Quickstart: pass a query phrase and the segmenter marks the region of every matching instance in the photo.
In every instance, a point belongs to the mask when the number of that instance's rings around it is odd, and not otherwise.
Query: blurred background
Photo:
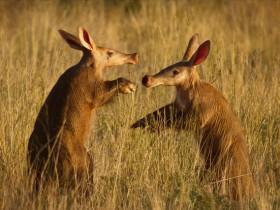
[[[202,1],[188,0],[153,0],[117,0],[91,1],[57,0],[31,1],[1,0],[0,5],[0,205],[2,209],[138,209],[227,209],[234,208],[234,203],[219,195],[208,193],[206,183],[200,183],[198,175],[202,169],[203,162],[199,156],[196,142],[190,132],[163,131],[160,135],[152,134],[144,130],[131,130],[128,126],[141,117],[174,100],[175,94],[173,87],[160,87],[149,90],[141,86],[141,77],[147,73],[152,74],[182,58],[189,39],[195,33],[199,33],[201,42],[207,39],[211,40],[210,56],[198,69],[201,78],[209,82],[222,92],[239,117],[246,132],[246,138],[250,153],[250,160],[257,188],[256,197],[252,202],[244,204],[243,209],[280,209],[280,203],[280,84],[280,14],[280,0],[239,0],[235,1],[223,0]],[[56,31],[61,28],[76,35],[79,26],[85,27],[98,45],[126,52],[138,52],[140,56],[140,64],[133,66],[125,66],[107,69],[105,73],[105,79],[114,79],[121,76],[136,82],[138,86],[136,94],[119,96],[112,103],[100,108],[88,147],[95,158],[94,194],[78,202],[75,192],[64,194],[56,190],[31,197],[26,175],[26,146],[38,112],[48,93],[59,77],[66,69],[79,61],[80,52],[69,48]]]

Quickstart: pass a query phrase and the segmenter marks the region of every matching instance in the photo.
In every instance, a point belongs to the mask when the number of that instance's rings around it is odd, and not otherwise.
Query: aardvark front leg
[[[184,122],[184,113],[180,110],[178,108],[174,103],[171,103],[157,110],[152,113],[149,114],[143,118],[135,122],[131,127],[132,128],[139,128],[137,127],[144,128],[146,127],[153,131],[158,131],[162,128],[179,127],[183,126]]]
[[[136,85],[130,81],[124,78],[118,78],[118,79],[110,81],[105,81],[104,92],[104,94],[102,94],[102,99],[100,103],[98,104],[100,105],[104,104],[112,99],[112,98],[120,93],[126,94],[130,93],[135,92],[136,88]]]

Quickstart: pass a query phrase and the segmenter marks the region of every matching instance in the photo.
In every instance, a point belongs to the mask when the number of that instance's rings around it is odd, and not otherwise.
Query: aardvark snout
[[[137,53],[134,53],[129,55],[128,63],[131,64],[137,64],[139,60],[139,57]]]
[[[153,79],[151,76],[147,75],[145,75],[142,80],[142,84],[147,87],[150,87]]]

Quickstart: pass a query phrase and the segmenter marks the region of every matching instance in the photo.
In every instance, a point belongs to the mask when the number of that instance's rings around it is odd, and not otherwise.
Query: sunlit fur
[[[155,127],[154,123],[158,123],[157,127],[159,130],[163,128],[160,124],[163,122],[163,126],[174,126],[179,129],[192,128],[195,132],[201,154],[204,159],[206,172],[211,178],[211,186],[218,188],[221,193],[226,195],[233,199],[241,201],[250,198],[253,194],[254,188],[249,165],[248,150],[246,145],[244,133],[239,120],[224,97],[221,92],[205,81],[200,80],[199,76],[193,64],[197,59],[196,55],[198,55],[202,45],[197,50],[198,42],[198,36],[197,34],[192,37],[182,62],[179,62],[164,69],[152,76],[145,76],[142,83],[147,87],[154,87],[160,85],[172,85],[176,87],[176,97],[175,102],[152,113],[141,119],[132,125],[133,128],[150,126]],[[204,52],[209,52],[211,42],[204,42],[205,47],[209,46]],[[199,58],[199,61],[206,60],[207,54],[206,57]]]
[[[166,68],[162,70],[158,73],[152,76],[145,76],[148,78],[148,82],[144,84],[145,86],[150,87],[155,87],[160,85],[173,86],[179,84],[187,82],[185,81],[190,81],[190,79],[195,72],[192,71],[192,68],[189,67],[189,63],[185,62],[179,62]]]
[[[75,182],[85,178],[91,178],[93,170],[93,163],[92,159],[88,154],[85,147],[89,134],[91,125],[97,108],[108,102],[113,97],[119,93],[129,93],[135,91],[135,85],[131,82],[123,78],[110,81],[105,81],[102,76],[104,68],[113,65],[121,65],[127,63],[137,63],[137,54],[126,54],[109,49],[96,47],[92,40],[86,44],[86,40],[82,40],[67,32],[60,30],[60,34],[71,47],[82,51],[83,55],[79,63],[71,67],[62,74],[50,92],[47,98],[42,106],[35,123],[34,129],[30,137],[28,147],[28,160],[31,175],[35,176],[35,182],[37,189],[41,182],[51,180],[56,181],[63,186],[72,186]],[[80,33],[90,36],[85,29],[80,28]],[[92,45],[92,49],[87,48]],[[109,50],[112,54],[108,55]]]
[[[96,60],[97,59],[100,64],[101,65],[105,65],[103,66],[108,67],[117,65],[121,65],[125,63],[130,64],[136,64],[138,61],[138,57],[137,53],[132,54],[128,54],[122,53],[116,50],[106,48],[102,47],[97,47],[98,50],[92,52]]]

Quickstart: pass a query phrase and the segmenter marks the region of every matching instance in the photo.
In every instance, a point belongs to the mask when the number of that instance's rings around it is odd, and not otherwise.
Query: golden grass
[[[141,87],[140,81],[145,72],[153,73],[168,65],[177,61],[182,57],[188,40],[193,33],[198,32],[201,36],[201,40],[209,39],[213,42],[209,58],[199,69],[202,78],[213,83],[227,98],[240,118],[246,131],[252,169],[257,187],[256,198],[250,203],[244,204],[243,209],[280,209],[280,203],[280,59],[279,55],[280,49],[280,2],[271,0],[265,1],[248,0],[244,1],[228,1],[224,0],[206,1],[167,1],[163,0],[151,1],[109,1],[14,1],[0,1],[0,151],[0,209],[171,209],[224,209],[233,208],[234,204],[222,197],[207,192],[204,185],[199,182],[198,175],[202,161],[199,157],[195,140],[190,133],[183,132],[177,133],[171,130],[164,131],[161,135],[152,134],[142,130],[130,130],[129,125],[138,118],[173,100],[174,96],[174,88],[162,87],[150,90]],[[137,94],[117,97],[114,102],[100,109],[91,140],[88,146],[95,158],[94,193],[89,197],[78,200],[74,191],[64,194],[55,189],[42,192],[37,196],[31,198],[26,175],[26,146],[38,111],[50,89],[64,70],[78,61],[80,54],[67,46],[58,35],[57,29],[62,28],[74,33],[81,24],[88,29],[98,44],[129,52],[139,51],[141,61],[139,65],[114,68],[106,70],[106,78],[110,79],[123,76],[139,83]]]

